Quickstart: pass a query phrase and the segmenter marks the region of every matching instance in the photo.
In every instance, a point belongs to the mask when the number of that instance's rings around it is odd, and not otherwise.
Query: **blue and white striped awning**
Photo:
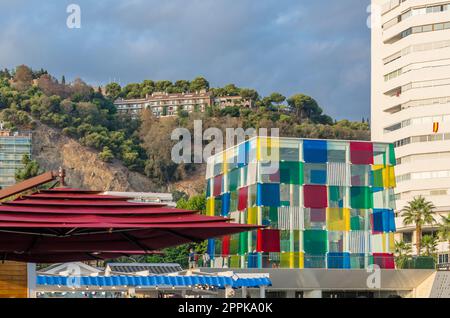
[[[37,285],[50,286],[63,286],[67,287],[76,286],[109,287],[120,287],[124,286],[131,287],[181,287],[186,287],[198,285],[206,285],[221,288],[227,286],[231,286],[232,288],[251,287],[271,286],[271,280],[267,277],[243,278],[234,279],[226,276],[87,276],[75,277],[53,276],[37,275]]]

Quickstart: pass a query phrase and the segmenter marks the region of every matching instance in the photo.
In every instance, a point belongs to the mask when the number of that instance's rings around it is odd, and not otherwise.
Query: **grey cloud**
[[[141,0],[123,1],[115,0],[21,1],[0,1],[0,67],[10,67],[24,63],[37,68],[43,67],[58,76],[64,75],[68,78],[79,76],[94,84],[103,84],[113,78],[120,79],[122,83],[140,81],[146,78],[159,79],[190,79],[198,75],[206,76],[214,87],[233,82],[240,86],[256,88],[262,95],[277,91],[289,96],[297,92],[308,93],[318,100],[327,113],[338,118],[348,118],[358,120],[369,113],[370,34],[365,24],[367,17],[366,8],[370,0],[309,1],[289,0],[282,1],[226,0],[185,0],[145,1]],[[65,27],[66,7],[71,2],[79,3],[82,10],[82,29],[70,30]]]

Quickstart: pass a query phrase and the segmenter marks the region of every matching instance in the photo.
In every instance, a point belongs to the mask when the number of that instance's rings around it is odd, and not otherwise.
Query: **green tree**
[[[443,241],[447,241],[448,242],[449,250],[450,248],[450,215],[446,216],[448,217],[442,216],[441,217],[441,222],[439,225],[438,234],[439,238]]]
[[[158,92],[168,92],[170,88],[174,87],[173,86],[173,84],[171,81],[165,80],[160,80],[162,81],[157,81],[155,84],[155,91]]]
[[[25,154],[22,159],[23,168],[20,168],[16,170],[15,177],[16,181],[19,182],[29,179],[38,175],[42,173],[40,169],[39,165],[36,160],[31,160],[29,155]]]
[[[317,103],[314,99],[309,96],[302,94],[296,94],[289,98],[287,101],[292,110],[294,110],[298,118],[310,118],[313,113],[318,113],[319,111],[319,107]]]
[[[422,226],[435,223],[435,218],[434,220],[433,214],[435,207],[432,202],[427,201],[423,196],[419,196],[414,198],[414,200],[408,202],[407,206],[402,209],[402,213],[403,221],[404,225],[414,225],[416,234],[416,248],[419,256],[421,252],[422,232]]]
[[[189,88],[191,92],[195,92],[203,90],[209,90],[210,85],[208,81],[203,77],[196,77],[190,84],[190,88]]]
[[[110,148],[108,146],[104,146],[102,152],[99,153],[99,157],[102,161],[106,162],[110,162],[114,159],[114,155]]]
[[[175,92],[180,93],[184,93],[189,92],[190,86],[190,82],[186,80],[179,80],[175,82],[174,87],[175,88]]]
[[[269,96],[269,98],[271,102],[276,104],[277,105],[277,109],[279,112],[282,103],[286,101],[286,97],[279,93],[275,92]]]
[[[437,250],[437,246],[438,242],[436,238],[434,236],[430,235],[424,235],[421,240],[421,248],[422,248],[424,252],[423,255],[426,256],[434,256]]]
[[[240,95],[243,99],[247,100],[251,100],[254,101],[258,100],[259,96],[258,92],[256,90],[252,89],[249,89],[245,88],[240,90]]]
[[[113,100],[117,99],[117,98],[121,92],[122,88],[121,87],[118,83],[110,83],[106,85],[105,89],[107,97]]]
[[[403,241],[396,241],[395,244],[395,260],[398,268],[404,268],[408,260],[411,256],[412,252],[412,245]]]
[[[201,194],[201,195],[192,196],[187,201],[185,198],[181,198],[177,203],[177,208],[191,210],[198,211],[201,213],[205,213],[206,211],[206,198],[205,194]]]

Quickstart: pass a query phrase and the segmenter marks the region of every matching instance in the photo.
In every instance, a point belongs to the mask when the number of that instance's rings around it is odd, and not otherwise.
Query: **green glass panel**
[[[304,250],[306,254],[313,255],[324,255],[327,251],[327,231],[323,230],[304,230]]]
[[[248,232],[243,232],[239,234],[239,254],[242,255],[246,254],[248,251]]]
[[[238,211],[238,192],[236,191],[232,191],[230,194],[230,212],[233,212]]]
[[[373,184],[372,182],[373,187],[380,187],[380,188],[384,187],[383,180],[383,169],[378,169],[373,171],[372,170],[373,178]]]
[[[220,216],[222,212],[222,200],[221,196],[215,198],[214,209],[214,215],[216,216]]]
[[[395,145],[391,144],[389,146],[389,164],[392,165],[396,165],[395,151],[394,146]]]
[[[222,249],[223,243],[221,239],[216,239],[215,242],[214,246],[215,254],[215,255],[219,256],[222,255]]]
[[[303,184],[303,163],[301,162],[280,162],[280,183],[289,184],[296,184],[298,185]]]
[[[240,170],[239,169],[235,169],[231,171],[230,171],[228,175],[228,183],[229,191],[236,191],[238,187],[239,183],[240,174]]]
[[[290,231],[288,230],[283,230],[281,231],[280,232],[280,250],[283,252],[290,252],[291,250],[291,244],[290,237],[291,239]]]
[[[230,252],[229,250],[230,255],[234,254],[238,254],[239,252],[239,234],[233,234],[235,235],[231,235],[230,242]]]
[[[350,188],[351,196],[350,200],[351,202],[351,207],[355,209],[369,209],[373,208],[373,196],[369,187],[352,187]]]
[[[263,207],[261,208],[262,218],[262,225],[269,226],[274,229],[278,228],[278,208],[276,207]]]
[[[335,186],[329,186],[329,205],[327,205],[331,208],[343,208],[345,205],[345,187]]]
[[[353,269],[361,269],[365,267],[365,258],[364,254],[351,254],[350,257],[350,267]]]
[[[352,216],[350,220],[350,224],[351,230],[363,230],[363,228],[361,228],[361,218],[358,216]]]

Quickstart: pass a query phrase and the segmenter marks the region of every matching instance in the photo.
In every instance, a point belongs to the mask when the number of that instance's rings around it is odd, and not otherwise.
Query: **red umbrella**
[[[209,238],[233,234],[258,228],[255,226],[231,223],[225,218],[200,215],[193,211],[171,208],[162,204],[130,202],[128,197],[105,195],[98,191],[88,191],[66,188],[59,188],[52,190],[46,190],[19,198],[9,202],[5,202],[0,205],[0,255],[3,259],[33,262],[54,262],[112,258],[127,255],[144,254],[167,247],[192,242],[200,242]]]

